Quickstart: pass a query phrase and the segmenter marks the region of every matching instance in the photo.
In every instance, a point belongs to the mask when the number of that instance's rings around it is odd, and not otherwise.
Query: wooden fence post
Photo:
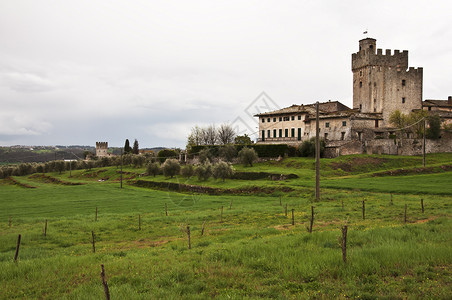
[[[285,217],[287,217],[287,202],[285,205]]]
[[[232,205],[233,199],[231,199],[230,205],[229,209],[231,210],[232,209]]]
[[[98,211],[98,209],[96,205],[95,217],[95,221],[97,221]]]
[[[314,206],[311,206],[311,217],[310,222],[309,233],[312,233],[313,228],[314,216]]]
[[[404,217],[404,223],[408,222],[407,221],[407,204],[405,204]]]
[[[11,216],[9,216],[9,228],[11,228],[11,224],[12,224],[11,220]]]
[[[18,258],[19,251],[21,240],[21,234],[19,234],[18,237],[16,248],[14,259],[14,262],[17,262],[17,258]]]
[[[206,221],[205,219],[202,226],[201,235],[202,237],[204,233],[204,230]]]
[[[141,215],[139,215],[139,230],[141,230]]]
[[[165,201],[165,215],[168,216],[167,208],[167,204]]]
[[[364,221],[365,219],[365,202],[363,199],[362,204],[362,217]]]
[[[347,247],[347,225],[346,225],[342,227],[342,255],[344,263],[347,263],[346,249]]]
[[[221,208],[220,221],[220,223],[223,223],[223,205]]]
[[[95,253],[95,238],[94,231],[92,231],[92,239],[93,253]]]
[[[292,207],[292,225],[295,225],[294,218],[294,210]]]
[[[47,218],[45,221],[45,225],[44,236],[46,236],[47,228]]]
[[[390,200],[390,204],[392,207],[393,203],[393,196],[391,192],[390,197],[391,197]]]
[[[188,243],[188,248],[191,249],[191,245],[190,232],[190,228],[191,227],[187,226]]]
[[[105,273],[104,266],[105,265],[101,264],[101,275],[102,283],[104,290],[106,300],[110,300],[110,295],[108,286],[107,282],[105,278]]]
[[[421,199],[421,205],[422,213],[424,213],[424,205],[422,197]]]

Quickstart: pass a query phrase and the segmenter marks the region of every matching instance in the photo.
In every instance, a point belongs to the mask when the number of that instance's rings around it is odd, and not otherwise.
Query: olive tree
[[[147,171],[146,171],[148,175],[153,175],[154,177],[160,173],[160,167],[158,163],[156,162],[154,163],[149,163],[147,166]]]
[[[240,150],[238,155],[241,162],[245,167],[249,165],[251,168],[253,163],[258,157],[258,156],[255,150],[252,148],[251,148],[246,147],[241,150]]]
[[[167,178],[168,176],[172,178],[176,175],[180,173],[180,171],[181,167],[179,161],[175,159],[165,159],[167,160],[163,163],[162,168],[163,173]]]
[[[219,161],[218,163],[214,165],[213,170],[213,177],[216,179],[222,179],[223,181],[224,182],[226,178],[231,178],[233,174],[233,170],[231,166],[231,165],[223,161]]]

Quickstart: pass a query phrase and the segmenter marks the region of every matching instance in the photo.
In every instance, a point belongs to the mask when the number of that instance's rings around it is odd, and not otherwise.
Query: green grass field
[[[13,177],[16,181],[35,188],[20,187],[6,180],[0,182],[0,298],[79,299],[103,299],[104,295],[100,274],[103,263],[112,299],[240,299],[267,298],[290,299],[344,299],[348,298],[365,299],[452,299],[452,172],[437,168],[431,173],[419,172],[401,176],[372,176],[376,171],[418,169],[423,162],[420,157],[349,156],[331,160],[322,160],[321,202],[313,202],[313,159],[293,158],[256,164],[253,168],[234,167],[239,171],[296,174],[301,178],[281,181],[259,180],[206,180],[141,176],[145,169],[127,168],[126,181],[121,190],[116,167],[74,171],[71,178],[68,172],[47,174],[64,182],[84,183],[80,185],[57,184],[35,176]],[[138,179],[147,181],[174,182],[231,190],[235,192],[217,195],[179,193],[163,188],[158,190],[136,187],[131,184]],[[442,166],[452,164],[452,155],[428,155],[427,165]],[[347,263],[343,262],[340,244],[341,228],[345,223],[348,227]],[[13,261],[18,233],[22,236],[18,262]],[[315,211],[313,233],[307,232],[312,205]],[[187,226],[190,226],[192,249],[188,249]],[[95,235],[95,253],[93,253],[92,231]],[[47,235],[43,236],[45,220],[47,220]],[[365,220],[362,211],[362,201],[365,201]],[[293,208],[295,225],[290,224]],[[291,188],[289,193],[281,192],[281,188]],[[426,211],[421,211],[421,198]],[[407,220],[405,224],[405,204],[407,208]],[[289,213],[285,217],[285,204]]]

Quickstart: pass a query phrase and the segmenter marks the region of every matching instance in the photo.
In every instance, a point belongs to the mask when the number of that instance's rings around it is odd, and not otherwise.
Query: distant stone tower
[[[383,122],[382,126],[390,126],[389,119],[390,115],[394,110],[398,110],[406,114],[410,113],[413,109],[422,109],[422,103],[423,68],[408,68],[408,50],[401,52],[395,49],[393,56],[388,48],[384,55],[381,49],[376,49],[376,40],[371,38],[366,38],[359,41],[359,52],[352,54],[353,90],[353,109],[359,109],[364,113],[381,113],[383,117]]]
[[[96,156],[100,157],[107,156],[108,156],[107,149],[108,151],[108,142],[96,142]]]

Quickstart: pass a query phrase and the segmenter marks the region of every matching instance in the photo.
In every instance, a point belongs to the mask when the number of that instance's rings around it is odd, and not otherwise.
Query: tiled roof
[[[424,101],[423,102],[423,106],[435,106],[448,107],[452,107],[452,104],[446,100],[438,100],[428,99]]]
[[[315,108],[316,104],[298,105],[294,104],[292,106],[273,111],[257,114],[256,113],[255,117],[264,116],[279,115],[299,113],[315,113]],[[327,113],[350,110],[350,108],[343,104],[338,101],[329,101],[327,102],[319,103],[319,111],[322,113]]]

